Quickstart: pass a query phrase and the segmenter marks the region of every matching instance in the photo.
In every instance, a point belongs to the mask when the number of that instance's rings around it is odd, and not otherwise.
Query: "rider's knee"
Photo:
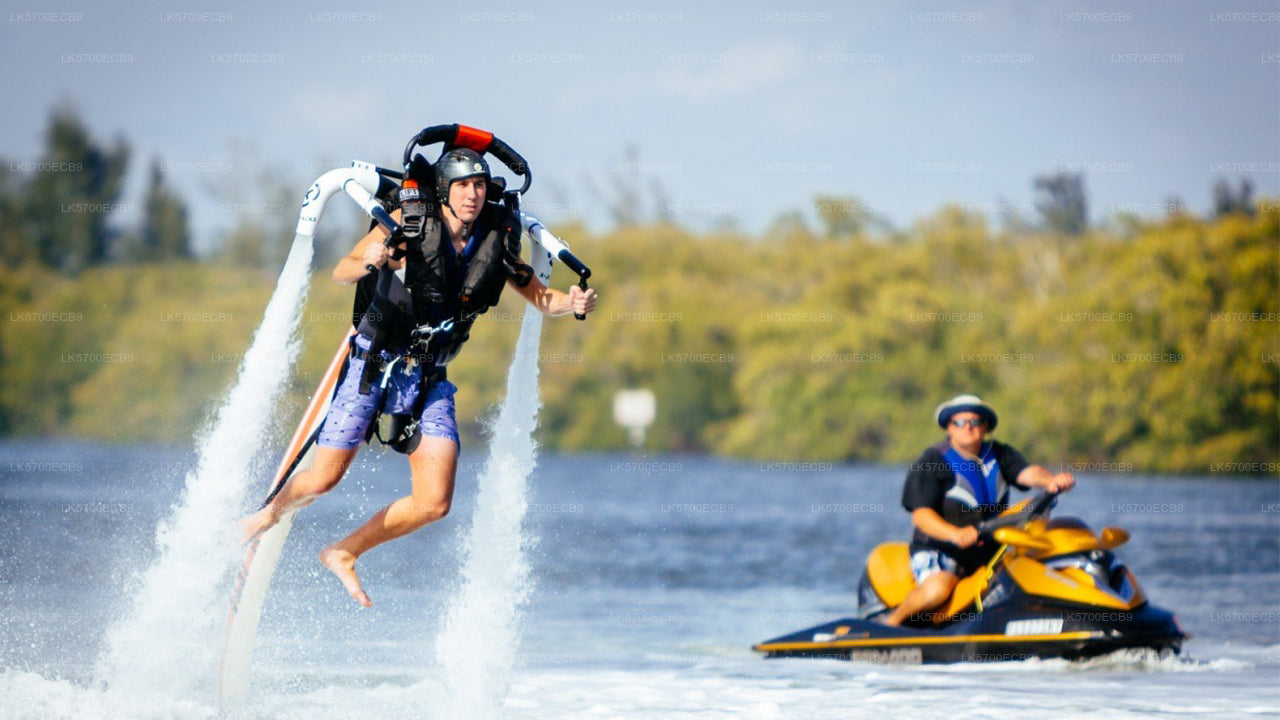
[[[922,588],[928,607],[934,607],[943,603],[949,597],[957,582],[957,578],[949,573],[937,573],[927,579]]]
[[[423,498],[413,497],[413,506],[420,522],[424,524],[440,520],[449,514],[451,507],[451,502],[450,498],[432,497]]]
[[[327,463],[318,463],[311,468],[309,490],[316,495],[324,494],[330,491],[339,484],[347,469],[347,463],[337,462],[329,462]]]

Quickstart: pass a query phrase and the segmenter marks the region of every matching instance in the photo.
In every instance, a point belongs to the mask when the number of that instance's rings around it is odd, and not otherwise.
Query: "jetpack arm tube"
[[[525,230],[548,254],[564,263],[571,270],[579,276],[578,286],[585,291],[588,287],[587,281],[591,274],[591,270],[577,258],[562,241],[556,237],[534,216],[521,212],[520,216],[521,222]],[[586,316],[575,313],[575,317],[580,320],[584,320]]]
[[[346,192],[365,212],[388,231],[386,243],[389,247],[393,239],[400,231],[401,227],[380,204],[374,196],[383,180],[374,164],[354,160],[350,167],[332,170],[324,174],[314,182],[305,195],[296,230],[297,234],[312,237],[328,200],[339,190]],[[366,269],[372,272],[376,268],[367,264]]]
[[[312,236],[328,201],[339,190],[344,191],[359,204],[362,210],[393,234],[401,228],[381,206],[374,196],[382,180],[374,165],[359,161],[353,161],[350,167],[332,170],[323,174],[314,182],[305,195],[296,229],[296,233]]]

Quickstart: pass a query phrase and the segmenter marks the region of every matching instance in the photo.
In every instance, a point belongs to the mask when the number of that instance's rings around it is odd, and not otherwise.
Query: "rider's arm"
[[[535,277],[524,287],[520,287],[508,280],[510,286],[538,310],[549,316],[557,316],[575,311],[574,303],[579,298],[585,298],[579,304],[579,310],[588,313],[595,309],[595,293],[593,289],[584,293],[576,286],[571,286],[569,294],[548,287]]]
[[[1030,465],[1019,473],[1017,479],[1018,484],[1030,488],[1037,487],[1046,489],[1052,492],[1060,492],[1068,490],[1075,484],[1073,474],[1064,472],[1055,474],[1038,465]]]
[[[925,534],[932,538],[956,544],[960,544],[958,536],[964,529],[951,524],[944,520],[939,513],[932,508],[922,507],[913,511],[911,516],[914,526]]]
[[[357,282],[370,272],[364,267],[370,263],[379,268],[386,260],[387,252],[370,251],[370,247],[381,248],[389,233],[379,224],[359,241],[350,253],[339,260],[332,274],[333,279],[340,283],[349,284]],[[399,221],[401,217],[401,211],[397,209],[391,215],[393,220]]]

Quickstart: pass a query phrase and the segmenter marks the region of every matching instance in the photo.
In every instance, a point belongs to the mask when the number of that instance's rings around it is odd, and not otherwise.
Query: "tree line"
[[[1039,182],[1041,224],[992,227],[986,218],[949,206],[901,231],[864,212],[853,197],[816,197],[813,223],[804,215],[785,216],[761,238],[726,227],[701,233],[633,211],[611,231],[596,234],[576,223],[557,229],[591,265],[604,302],[586,323],[548,322],[542,346],[542,443],[563,451],[625,448],[625,433],[611,420],[612,395],[621,388],[648,387],[658,397],[658,415],[645,450],[707,452],[762,459],[907,462],[942,435],[930,419],[935,404],[962,391],[980,394],[1001,411],[1000,436],[1042,463],[1089,469],[1192,471],[1265,470],[1274,473],[1280,457],[1280,208],[1272,201],[1253,201],[1249,185],[1219,185],[1209,217],[1178,211],[1156,220],[1128,217],[1102,228],[1088,226],[1083,182],[1052,175]],[[71,111],[54,113],[41,162],[28,172],[8,163],[0,185],[0,313],[0,434],[71,434],[117,440],[184,441],[200,429],[230,382],[274,285],[272,276],[193,257],[184,206],[152,162],[140,225],[129,229],[112,226],[110,207],[118,202],[129,146],[94,142]],[[459,421],[473,442],[500,395],[523,308],[513,293],[476,324],[471,341],[449,373],[459,388]],[[350,289],[332,284],[321,270],[303,318],[303,357],[279,426],[284,434],[349,322]],[[232,232],[250,238],[252,223]],[[572,282],[559,270],[556,285]]]

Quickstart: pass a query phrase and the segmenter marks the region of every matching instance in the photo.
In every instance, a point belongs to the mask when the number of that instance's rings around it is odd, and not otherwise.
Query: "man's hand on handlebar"
[[[363,261],[366,268],[371,266],[376,269],[381,267],[387,262],[391,255],[390,249],[382,243],[375,242],[368,245],[363,256]]]
[[[972,546],[978,541],[980,533],[976,527],[970,526],[965,527],[957,527],[952,534],[950,540],[953,544],[960,548],[966,548]]]
[[[584,315],[594,311],[597,303],[597,295],[594,288],[590,288],[584,291],[575,284],[568,289],[569,302],[572,310],[576,315]]]
[[[1074,486],[1075,482],[1073,475],[1067,472],[1054,474],[1044,486],[1049,492],[1057,494],[1069,490]]]

